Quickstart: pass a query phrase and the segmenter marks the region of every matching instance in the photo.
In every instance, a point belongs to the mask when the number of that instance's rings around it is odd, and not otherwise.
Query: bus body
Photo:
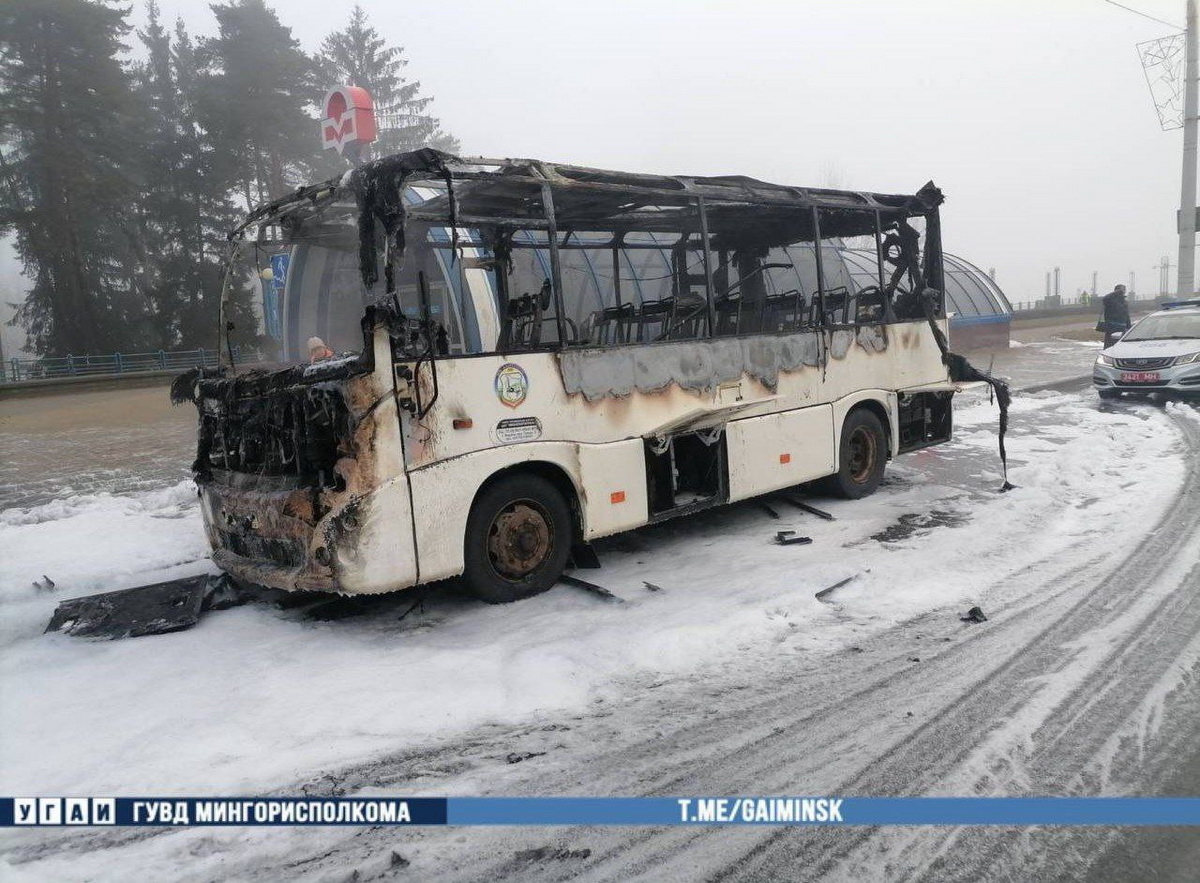
[[[285,365],[195,372],[187,381],[201,417],[196,473],[206,528],[217,566],[239,579],[282,589],[385,593],[459,575],[486,601],[514,600],[550,587],[582,543],[664,519],[821,479],[850,498],[873,492],[889,457],[950,439],[952,383],[944,359],[946,325],[936,187],[901,196],[782,187],[746,179],[643,176],[528,161],[465,160],[426,150],[379,160],[335,182],[308,188],[256,211],[237,233],[252,240],[256,255],[290,254],[282,317]],[[851,277],[837,255],[850,241],[878,256],[874,278]],[[302,343],[316,335],[341,355],[309,363]]]

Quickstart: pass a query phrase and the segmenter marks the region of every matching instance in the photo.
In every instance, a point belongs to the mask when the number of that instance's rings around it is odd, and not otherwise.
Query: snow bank
[[[592,703],[616,701],[650,681],[669,678],[744,679],[795,654],[814,661],[872,631],[938,608],[1007,603],[1034,588],[1011,575],[1037,557],[1118,554],[1138,536],[1112,532],[1111,518],[1144,527],[1163,515],[1184,465],[1169,456],[1178,442],[1169,413],[1143,406],[1100,413],[1092,397],[1045,393],[1015,400],[1010,450],[1015,492],[998,494],[994,407],[981,400],[956,410],[957,441],[900,459],[877,496],[858,502],[815,500],[839,519],[826,523],[776,501],[777,521],[753,505],[735,506],[617,538],[601,546],[604,569],[584,574],[628,600],[620,606],[565,587],[524,603],[491,608],[444,590],[401,622],[399,603],[359,618],[323,624],[259,605],[212,614],[189,632],[114,642],[94,642],[40,633],[58,599],[196,573],[209,568],[193,489],[186,483],[138,495],[77,497],[0,517],[0,794],[255,793],[311,776],[312,770],[447,739],[479,726],[577,712]],[[871,538],[908,515],[917,532],[888,543]],[[812,546],[778,547],[770,540],[782,528],[814,537]],[[853,576],[825,605],[813,593]],[[53,596],[31,586],[44,573],[59,583]],[[936,509],[946,526],[920,523]]]

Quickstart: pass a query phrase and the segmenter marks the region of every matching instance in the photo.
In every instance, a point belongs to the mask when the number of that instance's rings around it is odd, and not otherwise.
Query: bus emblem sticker
[[[506,363],[497,370],[494,383],[496,394],[502,404],[515,409],[524,402],[527,396],[529,383],[527,375],[523,368],[514,363]]]

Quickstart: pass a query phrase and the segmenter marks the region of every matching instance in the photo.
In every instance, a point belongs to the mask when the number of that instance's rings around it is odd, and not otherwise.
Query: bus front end
[[[366,354],[314,364],[250,370],[227,369],[216,376],[197,376],[191,393],[199,412],[198,450],[194,466],[205,528],[216,565],[238,580],[279,589],[373,594],[411,587],[418,579],[412,539],[412,512],[403,465],[386,330],[377,332],[384,354],[377,364],[371,346]]]

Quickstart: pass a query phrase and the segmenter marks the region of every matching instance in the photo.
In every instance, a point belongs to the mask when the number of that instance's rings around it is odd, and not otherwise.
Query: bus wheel
[[[518,474],[500,478],[478,497],[469,515],[465,540],[464,581],[475,596],[489,603],[508,603],[538,594],[551,588],[561,575],[568,559],[572,537],[572,522],[567,503],[554,485],[542,476]]]
[[[875,413],[865,408],[859,408],[850,412],[843,424],[840,443],[839,471],[824,481],[825,487],[835,494],[850,499],[858,499],[874,493],[883,477],[887,456],[887,439],[882,423]]]

